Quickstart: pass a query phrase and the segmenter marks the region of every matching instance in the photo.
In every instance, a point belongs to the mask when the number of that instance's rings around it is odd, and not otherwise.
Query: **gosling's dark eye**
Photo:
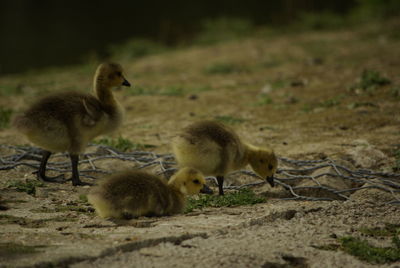
[[[270,164],[268,167],[270,171],[271,170],[273,169],[273,165]]]
[[[264,163],[266,162],[262,159],[261,158],[260,163]]]
[[[196,184],[200,184],[200,181],[197,179],[196,179],[192,181],[194,182],[192,183]]]
[[[122,75],[122,73],[120,72],[116,72],[116,75],[119,77],[123,76]]]

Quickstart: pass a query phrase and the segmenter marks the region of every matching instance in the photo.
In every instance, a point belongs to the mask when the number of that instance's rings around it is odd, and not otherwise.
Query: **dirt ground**
[[[114,137],[121,136],[139,144],[150,144],[156,147],[145,149],[160,153],[172,152],[169,144],[172,136],[182,127],[196,120],[221,118],[231,124],[243,139],[256,145],[273,147],[279,156],[294,159],[314,159],[329,158],[346,162],[353,167],[392,173],[396,164],[395,151],[400,149],[400,75],[400,40],[392,37],[385,30],[400,26],[396,21],[384,27],[371,24],[356,30],[346,30],[331,32],[310,32],[285,35],[273,35],[261,32],[252,38],[204,47],[187,48],[135,60],[121,59],[128,79],[135,87],[116,92],[117,97],[126,109],[126,120]],[[336,237],[347,235],[358,235],[357,230],[362,227],[376,227],[400,222],[400,205],[386,205],[385,193],[372,189],[353,194],[349,201],[288,201],[273,197],[271,189],[266,185],[255,189],[268,197],[268,202],[251,206],[206,209],[172,217],[146,218],[124,222],[114,222],[97,217],[86,203],[81,202],[80,197],[88,191],[89,187],[74,187],[69,184],[51,184],[38,188],[34,196],[8,187],[11,182],[35,179],[32,168],[20,166],[14,169],[0,172],[0,197],[10,209],[0,212],[0,244],[13,243],[30,247],[14,254],[0,254],[0,267],[62,266],[81,267],[291,267],[366,267],[373,266],[342,251],[322,250],[317,247],[337,242]],[[95,63],[81,66],[0,77],[1,107],[21,111],[34,99],[53,90],[86,90],[90,88]],[[374,70],[391,80],[391,84],[365,90],[357,86],[363,70]],[[0,129],[1,144],[30,144],[24,137],[11,128]],[[387,246],[391,241],[368,238],[373,244]],[[103,166],[110,170],[116,170],[126,165],[110,163]],[[8,149],[1,148],[0,157],[9,154]],[[398,262],[380,267],[400,267]]]

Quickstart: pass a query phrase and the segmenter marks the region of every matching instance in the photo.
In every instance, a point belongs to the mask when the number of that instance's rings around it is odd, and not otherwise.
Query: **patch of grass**
[[[138,58],[167,51],[167,47],[159,43],[150,40],[144,39],[131,39],[124,43],[118,45],[114,45],[109,48],[109,51],[113,58],[127,60],[135,59]]]
[[[169,85],[171,86],[161,87],[154,87],[156,86],[150,87],[136,86],[133,88],[126,91],[129,95],[136,96],[153,96],[157,95],[162,96],[182,96],[186,93],[184,87],[176,85]]]
[[[183,87],[179,86],[168,86],[160,90],[160,95],[167,96],[182,96],[184,95],[184,91]]]
[[[366,261],[370,263],[379,264],[394,262],[400,260],[400,247],[398,247],[398,239],[393,238],[393,243],[395,247],[377,247],[370,245],[367,241],[359,239],[354,237],[349,236],[347,237],[343,237],[339,239],[341,245],[341,249],[351,255],[355,256],[360,259]]]
[[[318,104],[319,107],[329,108],[340,105],[340,101],[341,97],[339,96],[337,97],[336,97],[329,99],[323,101]]]
[[[317,103],[305,103],[301,109],[302,111],[307,113],[311,112],[316,108],[330,108],[341,105],[341,101],[344,97],[344,95],[340,95],[338,96],[321,101]]]
[[[349,103],[348,108],[352,109],[355,109],[361,107],[377,107],[377,105],[371,102],[355,102],[350,104]]]
[[[9,126],[11,117],[13,113],[13,111],[12,109],[8,109],[6,108],[0,107],[0,129],[8,128]]]
[[[184,213],[188,213],[193,211],[195,209],[201,209],[205,207],[228,207],[244,205],[251,205],[266,202],[265,198],[256,196],[252,190],[248,189],[240,189],[238,192],[228,193],[222,196],[210,195],[200,195],[198,199],[189,198],[186,208]]]
[[[351,87],[351,90],[361,89],[361,90],[369,92],[373,91],[379,87],[382,86],[387,85],[391,83],[391,80],[381,75],[378,71],[372,70],[364,70],[361,75],[360,80],[359,78],[360,81]]]
[[[216,74],[223,75],[235,73],[239,73],[248,70],[245,68],[232,63],[222,62],[217,62],[219,63],[214,63],[208,66],[204,69],[204,73],[210,75],[218,75]]]
[[[29,246],[21,244],[6,242],[7,243],[1,242],[0,245],[0,257],[3,258],[12,257],[10,256],[17,255],[27,254],[38,253],[37,249],[40,248],[47,247],[45,246]]]
[[[392,238],[392,242],[399,250],[400,248],[400,240],[399,235],[398,237],[397,235]]]
[[[229,116],[216,116],[215,118],[216,120],[226,124],[234,125],[235,124],[239,124],[245,122],[245,119]]]
[[[258,96],[258,100],[253,104],[257,106],[262,106],[272,104],[273,102],[272,98],[266,94],[262,94]]]
[[[23,92],[23,86],[19,85],[15,86],[7,85],[0,85],[0,96],[8,96],[22,94]]]
[[[199,93],[213,90],[213,87],[209,85],[199,85],[201,86],[190,87],[187,89],[188,93]]]
[[[26,180],[25,182],[17,181],[9,182],[8,184],[8,188],[15,188],[17,191],[21,192],[25,192],[30,195],[33,195],[33,197],[36,193],[36,187],[45,187],[45,184],[42,182],[35,180]]]
[[[312,105],[308,103],[307,103],[305,104],[301,107],[301,110],[306,113],[312,112],[315,107]]]
[[[385,236],[389,236],[396,235],[400,234],[400,224],[392,224],[386,223],[384,227],[364,228],[366,227],[360,229],[359,231],[364,234],[370,236],[376,237]]]
[[[98,140],[95,140],[94,143],[99,144],[100,144],[112,147],[120,151],[124,151],[123,152],[134,149],[135,148],[135,144],[129,140],[122,137],[118,137],[117,139],[106,138],[102,138]]]
[[[280,88],[285,88],[287,85],[288,87],[289,81],[287,81],[283,79],[278,79],[276,80],[272,82],[271,81],[271,86],[273,90],[282,89]]]
[[[393,98],[400,99],[400,87],[393,87],[392,89],[391,87],[390,93]]]
[[[156,147],[155,145],[134,143],[132,142],[128,139],[121,137],[116,138],[118,139],[104,138],[94,141],[95,144],[100,144],[112,147],[118,150],[123,152],[135,150],[139,150]]]
[[[80,195],[79,196],[79,201],[77,202],[87,204],[88,202],[88,200],[87,195],[82,194]]]

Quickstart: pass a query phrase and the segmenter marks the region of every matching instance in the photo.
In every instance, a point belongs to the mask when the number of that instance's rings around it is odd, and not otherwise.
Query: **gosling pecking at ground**
[[[143,216],[160,216],[181,213],[184,209],[187,195],[191,195],[198,194],[205,186],[205,180],[203,175],[198,171],[192,168],[183,168],[171,177],[168,183],[163,179],[151,174],[141,171],[125,171],[114,174],[101,180],[98,186],[93,187],[88,196],[88,201],[93,205],[99,216],[106,218],[115,218],[117,219]]]
[[[197,169],[207,176],[216,176],[220,195],[224,194],[223,188],[224,176],[230,172],[243,168],[249,164],[256,173],[267,180],[272,187],[274,187],[274,180],[273,176],[277,169],[278,162],[275,154],[273,150],[269,148],[260,148],[244,142],[238,136],[233,129],[218,122],[212,121],[199,121],[188,126],[181,131],[172,141],[172,148],[176,159],[180,168],[187,167],[191,167]]]

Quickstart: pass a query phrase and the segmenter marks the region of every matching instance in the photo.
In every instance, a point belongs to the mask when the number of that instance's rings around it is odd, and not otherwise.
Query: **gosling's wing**
[[[99,121],[103,114],[102,108],[100,102],[95,98],[90,96],[87,96],[83,97],[81,102],[83,107],[83,112],[82,121],[84,125],[91,126],[95,125],[97,121]]]
[[[236,146],[236,145],[240,144],[240,140],[234,130],[218,122],[214,121],[201,121],[188,126],[184,129],[181,135],[183,137],[192,143],[201,142],[205,140],[209,140],[214,142],[223,148],[227,146],[232,145]]]

